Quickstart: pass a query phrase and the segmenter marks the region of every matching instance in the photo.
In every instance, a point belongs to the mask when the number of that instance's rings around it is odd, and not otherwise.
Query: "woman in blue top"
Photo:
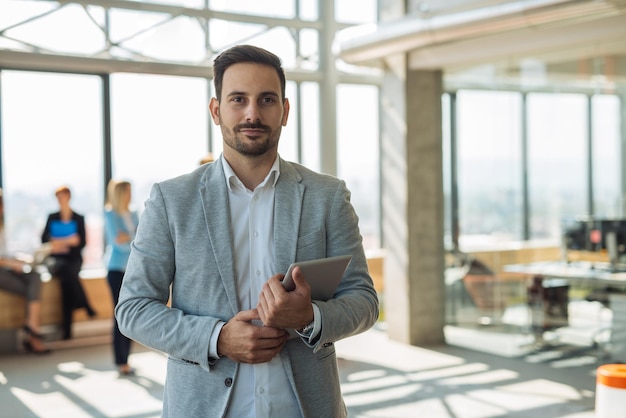
[[[107,202],[105,206],[104,222],[106,243],[105,258],[108,270],[107,279],[112,293],[113,305],[117,304],[120,290],[131,248],[130,244],[135,235],[138,222],[138,213],[130,209],[131,193],[131,184],[127,181],[119,181],[111,179],[107,188]],[[117,321],[114,316],[113,333],[113,346],[115,363],[121,375],[129,375],[133,373],[133,369],[129,366],[128,361],[130,350],[131,340],[120,332]]]

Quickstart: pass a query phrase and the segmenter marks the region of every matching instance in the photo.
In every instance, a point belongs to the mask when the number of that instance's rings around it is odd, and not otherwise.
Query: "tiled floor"
[[[369,331],[336,344],[343,392],[351,417],[382,417],[386,418],[415,417],[438,418],[537,417],[594,418],[595,371],[599,365],[598,359],[584,352],[553,350],[522,354],[501,355],[450,345],[422,348],[394,342],[387,337],[384,322]],[[159,416],[165,373],[166,357],[162,354],[136,345],[130,360],[137,371],[136,377],[120,378],[112,365],[110,346],[106,342],[82,347],[57,349],[49,356],[40,357],[24,354],[0,356],[0,416],[10,418],[51,417],[76,418],[90,417],[107,418],[150,418]],[[445,333],[449,339],[458,342],[481,339],[488,344],[497,344],[497,334],[490,340],[485,332],[448,328]]]

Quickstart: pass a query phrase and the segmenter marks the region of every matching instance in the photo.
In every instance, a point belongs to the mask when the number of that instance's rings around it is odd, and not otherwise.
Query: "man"
[[[203,165],[191,173],[154,185],[138,227],[116,311],[121,331],[132,339],[169,354],[163,409],[163,417],[343,417],[347,414],[340,390],[334,342],[369,329],[378,318],[378,300],[366,263],[356,217],[344,182],[280,159],[277,150],[281,129],[287,123],[289,103],[285,96],[285,75],[278,56],[254,46],[236,46],[220,54],[214,61],[215,98],[209,103],[213,121],[222,128],[224,151],[215,162]],[[298,268],[292,276],[297,287],[291,293],[284,290],[280,281],[292,262],[349,254],[354,256],[332,299],[326,301],[312,300],[310,287]],[[299,330],[297,338],[289,338],[288,328]],[[171,310],[167,305],[171,287]]]

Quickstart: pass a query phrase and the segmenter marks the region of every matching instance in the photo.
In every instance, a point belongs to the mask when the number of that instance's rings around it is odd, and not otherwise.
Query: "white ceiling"
[[[602,87],[605,91],[626,87],[626,0],[528,0],[506,1],[458,1],[454,2],[418,2],[418,10],[401,19],[384,22],[375,27],[363,27],[346,30],[338,39],[338,55],[348,63],[378,67],[385,65],[385,58],[398,53],[407,54],[409,69],[443,69],[448,80],[475,82],[504,83],[556,85],[567,84],[583,87]],[[457,7],[433,9],[430,4],[440,6],[457,2]]]

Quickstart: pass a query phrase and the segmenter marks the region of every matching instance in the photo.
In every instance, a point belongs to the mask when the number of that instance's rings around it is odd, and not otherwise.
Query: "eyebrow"
[[[259,94],[259,96],[273,96],[277,98],[281,96],[276,92],[272,91],[264,91]],[[227,97],[234,96],[248,96],[247,92],[241,91],[234,91],[227,94]]]

